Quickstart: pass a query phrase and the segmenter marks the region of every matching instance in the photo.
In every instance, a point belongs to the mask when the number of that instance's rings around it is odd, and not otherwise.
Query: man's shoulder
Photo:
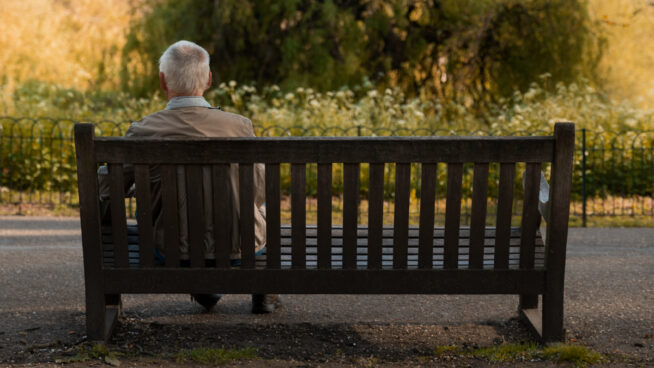
[[[131,136],[167,136],[171,135],[194,136],[240,136],[244,135],[248,136],[252,130],[252,122],[246,117],[235,113],[223,111],[221,108],[205,107],[188,107],[182,108],[158,111],[147,115],[140,120],[132,123],[128,133]]]
[[[208,113],[217,119],[230,120],[236,121],[242,123],[251,124],[250,119],[246,117],[236,113],[225,111],[220,107],[210,107],[206,108]]]

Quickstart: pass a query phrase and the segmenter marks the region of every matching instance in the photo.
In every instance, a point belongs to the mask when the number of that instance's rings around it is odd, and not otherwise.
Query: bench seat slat
[[[328,268],[342,268],[343,263],[343,238],[336,235],[342,234],[341,226],[334,226],[332,230],[332,240],[327,250],[331,258]],[[512,236],[508,253],[508,268],[517,269],[521,261],[521,238],[519,228],[513,227],[511,232]],[[484,238],[481,257],[482,268],[493,268],[495,257],[495,235],[491,228],[485,232],[489,235]],[[357,237],[354,256],[357,269],[370,267],[369,260],[370,250],[367,237]],[[392,236],[383,239],[378,258],[378,268],[393,268],[394,241]],[[311,226],[305,233],[313,233],[315,237],[308,237],[306,241],[305,256],[307,268],[316,268],[318,257],[318,241],[315,235],[315,226]],[[432,268],[443,268],[444,254],[444,243],[442,237],[432,239],[431,255],[428,261]],[[278,268],[286,269],[291,268],[292,254],[292,240],[289,233],[286,237],[281,237],[281,244]],[[469,239],[463,238],[459,240],[457,267],[462,268],[472,267],[471,256],[472,248],[468,245]],[[409,239],[407,250],[407,268],[412,269],[417,268],[420,250],[419,239],[414,237]],[[544,245],[538,230],[534,239],[534,252],[533,259],[534,267],[542,268],[544,264]],[[138,267],[139,257],[138,235],[130,235],[128,249],[129,253],[130,267]],[[107,228],[104,228],[103,243],[104,241],[104,262],[105,266],[113,265],[113,245]],[[267,248],[263,256],[257,257],[256,262],[257,267],[266,267]],[[130,225],[127,232],[133,234],[135,225]],[[413,227],[409,229],[415,234],[417,229]],[[434,231],[434,233],[442,235],[442,231]],[[360,226],[359,233],[365,233]],[[289,229],[287,224],[282,228]]]

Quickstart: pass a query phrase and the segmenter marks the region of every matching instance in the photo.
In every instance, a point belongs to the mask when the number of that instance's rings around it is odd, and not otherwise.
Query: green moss
[[[455,345],[438,345],[434,351],[434,355],[438,357],[439,357],[445,354],[455,354],[460,352],[460,349]]]
[[[515,343],[511,344],[505,344],[497,346],[486,347],[475,349],[469,352],[469,355],[476,357],[485,358],[492,362],[509,362],[519,360],[530,360],[538,355],[538,347],[532,343]]]
[[[253,359],[257,358],[256,350],[252,347],[245,348],[237,349],[215,348],[199,348],[188,351],[182,351],[174,355],[175,360],[179,363],[190,361],[201,364],[210,365],[222,365],[245,359]]]
[[[60,358],[55,361],[62,363],[67,363],[86,362],[92,360],[117,361],[117,357],[124,354],[109,351],[106,345],[102,344],[93,344],[92,346],[84,345],[77,348],[77,354],[71,357],[65,358]]]
[[[532,343],[513,343],[494,346],[484,347],[468,350],[447,350],[442,347],[438,347],[435,353],[438,357],[446,351],[452,351],[467,356],[485,359],[491,362],[514,362],[536,360],[552,361],[558,363],[568,362],[574,364],[575,367],[585,367],[586,365],[600,362],[605,359],[602,355],[584,346],[564,344],[558,344],[547,347],[543,347]]]
[[[574,364],[578,367],[583,367],[589,364],[599,363],[603,358],[601,354],[591,350],[584,346],[562,344],[558,344],[545,348],[543,351],[543,358],[559,363],[566,362],[570,362]]]

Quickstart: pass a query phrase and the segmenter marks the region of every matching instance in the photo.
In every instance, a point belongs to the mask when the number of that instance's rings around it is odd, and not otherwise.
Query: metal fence
[[[580,129],[577,133],[571,212],[585,226],[589,218],[605,216],[624,216],[654,218],[654,131],[625,131],[615,132]],[[65,119],[0,117],[0,205],[32,204],[51,206],[77,207],[76,169],[73,138],[73,128],[75,121]],[[257,136],[357,136],[498,135],[552,135],[551,131],[536,130],[514,131],[470,131],[437,129],[379,128],[357,125],[338,127],[299,127],[255,126]],[[129,126],[129,122],[94,121],[97,136],[122,136]],[[387,196],[390,210],[392,205],[393,181],[393,165],[387,165]],[[464,188],[464,201],[462,209],[462,222],[468,222],[470,206],[469,189]],[[522,196],[520,178],[516,178],[516,194],[519,201]],[[315,189],[308,173],[307,193],[312,194]],[[416,188],[419,193],[419,167],[416,167]],[[338,175],[335,175],[335,192],[338,193]],[[519,214],[520,206],[516,201],[515,212]],[[336,198],[335,205],[340,208],[340,199]],[[309,198],[308,205],[311,212],[312,202]],[[366,194],[364,190],[361,197],[365,201]],[[284,175],[281,183],[284,190]]]

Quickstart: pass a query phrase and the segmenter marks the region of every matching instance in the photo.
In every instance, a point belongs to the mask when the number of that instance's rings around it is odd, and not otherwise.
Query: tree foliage
[[[123,87],[144,96],[157,88],[156,61],[168,45],[180,39],[191,40],[205,47],[212,56],[211,68],[217,81],[233,80],[260,85],[278,84],[285,90],[306,85],[324,91],[369,81],[380,87],[398,87],[409,95],[423,94],[443,98],[466,98],[479,105],[518,90],[524,91],[542,74],[549,73],[553,82],[570,82],[580,76],[592,79],[595,62],[600,55],[599,39],[590,32],[585,0],[336,0],[316,1],[284,0],[271,2],[263,0],[162,0],[151,5],[143,18],[132,26],[123,53]]]

